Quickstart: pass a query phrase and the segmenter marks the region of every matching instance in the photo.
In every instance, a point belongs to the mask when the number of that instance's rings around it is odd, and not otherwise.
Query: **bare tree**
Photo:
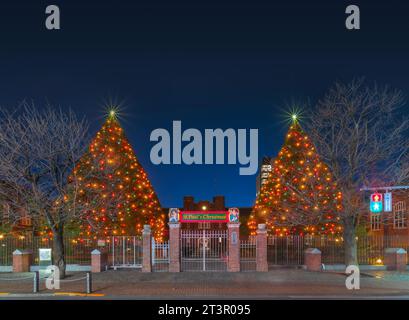
[[[60,269],[60,273],[64,278],[66,266],[63,241],[64,229],[66,222],[76,217],[80,211],[76,210],[75,203],[76,188],[69,178],[73,173],[73,169],[83,153],[87,144],[87,137],[88,125],[84,119],[79,120],[71,110],[65,112],[50,106],[40,109],[25,102],[14,112],[0,110],[0,182],[0,198],[6,199],[10,206],[10,217],[15,221],[21,218],[21,214],[27,214],[34,222],[43,223],[53,232],[53,261]]]
[[[407,135],[409,126],[408,117],[408,110],[404,108],[404,100],[400,91],[390,89],[386,86],[382,87],[375,84],[371,86],[365,84],[364,79],[357,79],[347,84],[336,83],[312,110],[306,125],[310,136],[315,144],[320,155],[331,171],[342,195],[342,211],[340,215],[344,229],[345,259],[346,264],[357,264],[356,229],[363,214],[369,210],[369,205],[359,188],[372,185],[382,177],[383,185],[390,185],[407,178],[409,172],[405,161],[408,155],[409,145]]]

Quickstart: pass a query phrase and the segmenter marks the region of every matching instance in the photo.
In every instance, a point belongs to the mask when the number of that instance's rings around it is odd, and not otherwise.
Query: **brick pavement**
[[[384,271],[366,272],[361,276],[361,290],[352,291],[345,289],[345,275],[333,272],[308,272],[303,270],[285,269],[262,273],[249,272],[235,273],[212,273],[208,272],[186,273],[144,273],[134,270],[127,270],[111,271],[93,274],[93,293],[102,294],[106,297],[125,298],[141,298],[145,299],[178,298],[188,299],[203,298],[244,298],[248,299],[267,298],[290,298],[294,296],[317,297],[334,296],[344,298],[355,298],[361,296],[409,296],[409,273],[400,273]],[[30,274],[21,274],[1,273],[0,278],[0,299],[2,293],[32,293],[32,280],[12,281],[2,281],[1,279],[26,277]],[[72,273],[56,292],[85,292],[85,280],[72,281],[83,277],[85,273]],[[40,288],[40,293],[54,293],[45,287],[43,279]]]

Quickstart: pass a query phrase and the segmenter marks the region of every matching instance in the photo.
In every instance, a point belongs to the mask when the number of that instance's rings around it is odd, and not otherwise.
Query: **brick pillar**
[[[169,228],[169,259],[170,257],[169,264],[169,272],[179,272],[181,271],[180,262],[180,223],[176,222],[170,222],[169,224],[168,222]]]
[[[108,265],[108,261],[106,252],[102,252],[97,249],[96,249],[91,252],[91,272],[96,273],[103,272],[101,271],[106,271]]]
[[[143,257],[142,262],[142,272],[151,272],[152,270],[151,248],[152,243],[151,234],[151,229],[150,225],[144,225],[144,227],[142,235]]]
[[[18,250],[18,249],[13,252],[13,272],[30,272],[30,267],[32,259],[32,255],[31,251],[23,250]]]
[[[238,222],[230,222],[226,225],[228,225],[228,256],[227,271],[232,272],[239,272],[240,270],[240,246],[239,229],[240,223]]]
[[[321,261],[321,252],[319,249],[315,248],[309,248],[305,250],[304,257],[304,264],[307,271],[321,271],[322,264]]]
[[[258,224],[258,227],[256,239],[256,271],[261,272],[267,272],[268,270],[267,253],[267,234],[266,225],[264,224]]]
[[[385,259],[384,263],[386,266],[388,271],[389,270],[394,270],[402,272],[402,271],[406,271],[407,257],[407,251],[402,248],[387,248],[385,251]]]

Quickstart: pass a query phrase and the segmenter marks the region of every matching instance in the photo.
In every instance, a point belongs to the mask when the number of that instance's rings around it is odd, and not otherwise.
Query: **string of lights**
[[[309,137],[305,134],[300,125],[296,114],[291,116],[292,122],[287,133],[284,144],[277,157],[272,164],[272,169],[269,173],[266,182],[262,185],[260,194],[257,198],[248,222],[248,227],[251,235],[256,235],[257,223],[267,223],[270,233],[282,236],[292,234],[333,234],[342,232],[336,212],[341,209],[341,202],[342,196],[337,187],[328,168],[321,160]]]

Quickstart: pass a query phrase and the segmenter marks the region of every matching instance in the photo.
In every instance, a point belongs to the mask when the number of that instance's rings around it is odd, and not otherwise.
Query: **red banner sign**
[[[185,223],[200,223],[204,222],[213,223],[226,223],[230,220],[228,220],[228,216],[229,212],[227,211],[180,211],[180,222]]]

